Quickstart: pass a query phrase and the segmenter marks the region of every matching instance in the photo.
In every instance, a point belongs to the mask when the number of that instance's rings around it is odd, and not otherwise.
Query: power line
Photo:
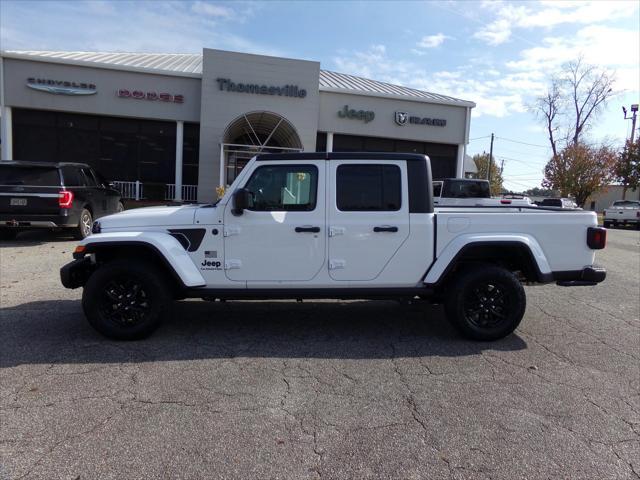
[[[471,139],[469,139],[469,142],[477,140],[491,137],[491,135],[485,135],[487,136],[478,137]]]
[[[549,146],[524,142],[517,140],[510,139],[503,137],[496,137],[496,138],[510,142],[526,145],[531,146],[549,149],[552,148]]]

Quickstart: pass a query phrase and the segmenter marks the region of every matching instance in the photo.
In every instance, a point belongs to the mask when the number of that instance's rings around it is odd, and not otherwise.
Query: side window
[[[61,169],[63,174],[64,184],[66,186],[84,186],[85,184],[84,179],[81,175],[80,170],[76,167],[65,166]]]
[[[336,176],[336,196],[337,208],[342,211],[398,211],[401,207],[401,171],[397,165],[387,165],[377,164],[373,165],[359,164],[345,164],[338,166]]]
[[[86,168],[81,168],[80,170],[84,180],[84,184],[90,187],[96,187],[97,185],[96,181],[90,169]]]
[[[442,182],[433,182],[433,196],[435,197],[439,197],[441,196],[442,186]]]
[[[280,165],[274,166],[266,165],[257,168],[245,186],[252,194],[253,204],[249,209],[253,211],[313,211],[316,206],[318,175],[318,169],[312,165]]]

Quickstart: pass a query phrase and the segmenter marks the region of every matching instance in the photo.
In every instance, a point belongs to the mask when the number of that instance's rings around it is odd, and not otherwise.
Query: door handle
[[[373,228],[373,231],[377,233],[380,232],[398,232],[398,227],[394,226],[377,226]]]
[[[300,233],[319,233],[320,231],[320,227],[316,226],[311,227],[311,226],[307,227],[295,227],[295,232]]]

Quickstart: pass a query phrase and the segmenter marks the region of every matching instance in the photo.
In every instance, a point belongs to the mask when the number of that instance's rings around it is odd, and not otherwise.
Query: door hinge
[[[237,259],[228,259],[230,260],[226,260],[224,266],[225,270],[237,269],[241,269],[242,264],[241,260]]]
[[[346,228],[344,227],[330,227],[329,230],[329,237],[334,237],[339,235],[343,235],[346,231]]]
[[[346,265],[346,260],[342,259],[331,259],[329,262],[329,270],[331,270],[344,269]]]
[[[241,231],[241,227],[239,226],[225,226],[224,229],[224,237],[232,236],[235,235],[239,235]]]

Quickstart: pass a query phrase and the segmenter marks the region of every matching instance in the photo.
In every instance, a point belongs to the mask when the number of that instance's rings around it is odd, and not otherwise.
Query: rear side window
[[[97,184],[92,172],[89,168],[81,168],[80,170],[83,180],[84,184],[88,186],[93,187],[97,186]]]
[[[482,181],[466,181],[446,180],[442,190],[442,197],[451,198],[490,198],[489,183]]]
[[[79,168],[75,167],[62,167],[61,169],[63,176],[63,181],[65,186],[85,186],[85,181],[81,173]]]
[[[28,167],[6,166],[0,166],[0,185],[42,186],[60,186],[60,178],[57,168],[45,167]]]
[[[397,165],[386,165],[347,164],[338,166],[336,176],[336,196],[337,208],[341,211],[398,211],[401,207],[401,171]]]
[[[442,186],[442,182],[433,182],[433,196],[435,197],[439,197],[441,196]]]

